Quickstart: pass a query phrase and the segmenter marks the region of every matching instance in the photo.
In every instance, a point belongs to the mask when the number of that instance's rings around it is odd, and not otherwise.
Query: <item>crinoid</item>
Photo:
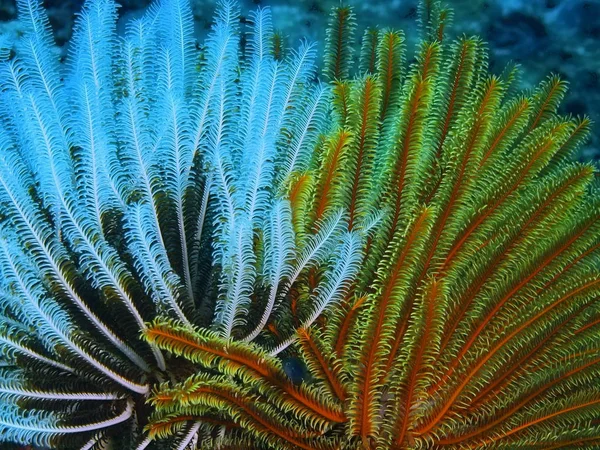
[[[296,51],[284,50],[267,8],[252,13],[243,32],[235,3],[221,3],[206,45],[196,48],[191,10],[186,0],[159,0],[119,38],[116,33],[116,4],[110,0],[88,0],[78,20],[66,63],[54,60],[48,20],[37,0],[17,1],[25,33],[13,53],[1,52],[0,80],[0,442],[57,448],[176,449],[504,449],[597,448],[600,443],[600,307],[600,210],[594,167],[570,159],[588,135],[589,119],[562,117],[556,112],[567,85],[552,76],[531,93],[515,93],[515,68],[490,76],[484,43],[468,36],[450,42],[444,33],[451,13],[433,0],[421,4],[422,41],[409,65],[405,61],[404,35],[399,31],[368,29],[354,64],[355,17],[351,9],[340,5],[332,12],[321,85],[316,79],[316,47],[303,42]]]

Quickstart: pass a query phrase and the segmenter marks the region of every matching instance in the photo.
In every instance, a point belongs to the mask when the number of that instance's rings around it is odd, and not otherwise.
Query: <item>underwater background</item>
[[[563,113],[589,116],[595,124],[591,140],[581,153],[580,160],[600,159],[600,135],[598,125],[600,121],[600,0],[447,0],[447,4],[454,9],[454,23],[451,33],[480,35],[487,43],[490,51],[490,70],[499,74],[508,62],[518,63],[522,69],[521,88],[532,88],[549,73],[557,74],[569,82],[570,88],[562,108]],[[328,13],[332,6],[339,4],[341,0],[240,0],[243,11],[251,10],[258,5],[271,7],[276,27],[285,34],[294,48],[299,39],[304,38],[323,44]],[[410,47],[415,38],[417,0],[345,0],[345,4],[353,6],[357,15],[359,24],[363,28],[371,25],[388,26],[404,30]],[[45,2],[59,47],[69,41],[76,12],[80,9],[83,0],[46,0]],[[8,35],[11,40],[19,37],[19,27],[16,21],[15,0],[0,0],[0,34]],[[199,40],[203,38],[211,25],[216,0],[192,0]],[[151,0],[120,0],[121,27],[125,24],[128,18],[140,15]],[[65,53],[66,48],[56,49]]]

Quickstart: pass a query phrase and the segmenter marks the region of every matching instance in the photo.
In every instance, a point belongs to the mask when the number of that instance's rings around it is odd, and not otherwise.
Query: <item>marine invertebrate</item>
[[[206,326],[226,339],[253,341],[274,313],[287,306],[276,297],[308,270],[326,270],[332,273],[321,294],[303,305],[315,313],[340,297],[357,268],[361,234],[346,231],[340,209],[322,220],[320,230],[299,235],[294,232],[290,202],[284,194],[291,173],[306,168],[319,133],[324,130],[328,88],[312,82],[315,48],[306,43],[280,61],[272,54],[269,10],[257,11],[252,18],[245,59],[239,60],[239,20],[234,5],[222,4],[213,30],[201,54],[195,47],[192,19],[187,2],[165,1],[155,4],[142,19],[131,23],[124,39],[115,35],[116,4],[110,0],[87,2],[78,20],[68,61],[62,67],[51,57],[51,35],[44,12],[36,1],[20,1],[19,8],[27,33],[17,48],[17,58],[3,62],[1,68],[0,193],[3,209],[0,258],[2,279],[1,355],[2,440],[64,447],[99,441],[104,430],[119,432],[118,424],[126,423],[133,433],[125,433],[118,446],[129,449],[142,430],[130,425],[145,423],[144,397],[158,380],[175,379],[190,370],[139,338],[155,317],[173,318],[185,324]]]
[[[488,74],[483,43],[467,36],[449,43],[444,30],[451,14],[436,1],[422,4],[423,41],[407,71],[401,31],[367,30],[355,74],[352,51],[355,22],[351,8],[333,10],[324,70],[329,86],[314,82],[314,48],[307,44],[286,56],[274,37],[268,9],[254,13],[243,58],[235,4],[222,3],[206,47],[196,51],[186,1],[162,0],[120,38],[114,35],[115,5],[111,0],[89,0],[79,20],[64,83],[58,79],[62,69],[49,56],[50,37],[44,15],[37,2],[22,0],[18,3],[29,30],[14,59],[2,63],[0,194],[5,213],[0,240],[1,292],[0,435],[4,441],[51,446],[97,448],[108,438],[121,448],[586,448],[600,442],[598,374],[600,216],[592,165],[570,162],[569,155],[585,141],[590,120],[557,116],[556,111],[566,84],[553,76],[528,95],[513,93],[514,69],[497,76]],[[306,375],[292,376],[303,362]]]

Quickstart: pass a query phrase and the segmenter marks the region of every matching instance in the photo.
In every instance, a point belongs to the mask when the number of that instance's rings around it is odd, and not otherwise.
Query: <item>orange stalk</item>
[[[338,399],[342,401],[346,400],[346,395],[344,387],[340,381],[330,368],[322,353],[306,329],[301,328],[297,331],[300,337],[307,345],[319,363],[322,372],[325,376],[328,383],[335,393]]]
[[[533,323],[553,309],[560,305],[574,296],[587,289],[600,284],[600,278],[581,286],[570,292],[560,297],[553,303],[545,308],[537,314],[517,327],[510,333],[501,340],[481,358],[479,362],[469,372],[464,375],[461,382],[450,397],[440,409],[431,422],[418,430],[418,435],[424,435],[433,429],[445,415],[462,391],[483,366],[486,363],[509,341]]]
[[[299,403],[321,416],[331,421],[340,423],[346,420],[344,413],[341,411],[333,411],[321,404],[315,399],[309,398],[281,374],[278,371],[275,367],[270,367],[264,359],[260,360],[246,357],[243,353],[236,352],[231,348],[224,347],[220,349],[199,343],[193,340],[187,339],[172,333],[168,333],[156,328],[150,328],[145,332],[149,338],[163,338],[169,341],[176,341],[188,347],[212,354],[241,365],[257,373],[274,385],[279,387]]]

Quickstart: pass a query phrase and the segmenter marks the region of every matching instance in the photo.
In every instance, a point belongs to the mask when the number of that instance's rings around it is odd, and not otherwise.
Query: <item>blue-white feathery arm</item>
[[[273,28],[270,8],[259,8],[249,13],[249,21],[252,25],[249,31],[246,49],[249,54],[249,58],[254,58],[261,60],[272,57]]]
[[[250,135],[249,143],[244,150],[242,161],[243,178],[247,177],[245,189],[245,209],[251,223],[254,228],[256,218],[267,209],[269,200],[273,177],[275,152],[276,132],[275,128],[276,120],[274,113],[278,108],[281,98],[278,83],[281,71],[278,63],[270,62],[261,76],[265,80],[264,91],[258,101],[257,107],[263,109],[262,114],[256,118],[256,123],[250,125],[253,131]]]
[[[330,259],[331,267],[326,271],[322,282],[316,289],[315,301],[311,308],[311,312],[302,324],[302,328],[308,328],[324,311],[328,307],[333,304],[342,300],[359,270],[362,257],[362,246],[363,242],[359,234],[354,232],[347,232],[341,237],[341,241],[333,256]]]
[[[266,78],[262,76],[261,65],[264,67],[271,64],[271,60],[263,61],[255,58],[250,66],[245,71],[243,79],[241,80],[242,88],[239,117],[236,129],[236,147],[237,149],[235,157],[238,161],[238,165],[241,165],[242,152],[248,144],[253,138],[250,131],[256,126],[257,120],[255,116],[264,112],[264,108],[259,108],[262,104],[265,90],[263,86],[266,82]],[[242,175],[242,168],[238,167],[237,178],[245,178],[246,174]]]
[[[27,70],[27,66],[18,58],[5,63],[0,63],[0,75],[3,81],[3,89],[0,93],[0,107],[4,115],[6,128],[18,143],[21,157],[35,177],[40,186],[39,192],[43,201],[53,213],[57,214],[64,207],[61,202],[61,192],[73,192],[73,169],[67,145],[64,139],[64,130],[51,112],[52,106],[48,98],[32,83],[30,74]],[[53,173],[49,168],[47,154],[38,150],[47,147],[52,150],[52,157],[61,175],[57,178],[53,178]]]
[[[287,128],[291,127],[304,93],[305,86],[309,83],[311,78],[315,75],[315,62],[317,54],[316,44],[303,41],[298,50],[291,50],[292,57],[288,64],[288,75],[285,81],[285,92],[283,104],[284,110],[280,117],[277,129],[283,125]]]
[[[33,275],[19,247],[4,238],[0,238],[0,264],[5,282],[13,283],[23,300],[20,318],[25,321],[29,321],[36,330],[41,341],[51,348],[57,345],[64,345],[74,354],[108,378],[129,390],[143,395],[149,391],[148,385],[142,385],[119,374],[92,356],[73,339],[72,332],[75,328],[65,313],[54,300],[45,295],[40,284],[40,280]]]
[[[132,23],[128,30],[126,38],[121,41],[120,50],[120,66],[123,73],[127,95],[121,98],[117,107],[119,113],[117,117],[119,138],[121,143],[122,157],[127,165],[131,167],[131,180],[137,190],[141,193],[142,201],[152,206],[153,211],[152,218],[159,233],[157,237],[162,247],[166,249],[160,225],[158,208],[155,195],[156,193],[151,181],[154,145],[153,133],[148,120],[148,106],[149,100],[144,80],[149,75],[145,69],[147,64],[144,60],[144,42],[148,39],[145,21],[140,20]]]
[[[259,13],[255,19],[253,44],[250,49],[252,62],[249,81],[251,88],[242,98],[242,110],[240,120],[247,133],[243,138],[238,137],[237,143],[242,149],[237,156],[229,151],[224,154],[230,161],[239,157],[239,168],[228,177],[231,182],[231,194],[221,187],[220,193],[225,194],[226,198],[221,201],[231,198],[234,212],[233,217],[236,222],[219,219],[233,230],[233,234],[217,230],[229,251],[217,253],[217,260],[222,260],[224,298],[219,301],[216,320],[225,337],[229,338],[234,327],[244,322],[248,307],[250,295],[256,276],[254,265],[255,258],[252,246],[254,231],[258,226],[256,219],[268,207],[270,186],[272,177],[276,134],[273,126],[276,122],[274,115],[280,101],[278,81],[279,68],[264,48],[269,26],[264,25],[271,20],[268,15]],[[235,212],[242,205],[241,217],[237,220]]]
[[[230,147],[231,143],[227,138],[228,106],[225,82],[222,78],[218,83],[218,89],[216,90],[215,101],[216,108],[215,115],[208,137],[208,151],[207,156],[208,166],[213,174],[210,179],[218,214],[215,220],[215,235],[220,244],[215,252],[217,263],[223,264],[224,253],[217,250],[226,246],[228,241],[233,234],[236,218],[241,208],[236,201],[232,162]]]
[[[378,226],[383,223],[386,216],[390,213],[389,208],[384,207],[372,211],[367,214],[357,222],[356,230],[360,233],[363,238],[366,238],[374,233]]]
[[[282,166],[278,180],[281,183],[285,182],[293,172],[298,171],[306,170],[316,142],[326,120],[326,116],[328,109],[330,91],[329,87],[319,83],[311,90],[303,103],[299,105],[288,125],[289,129],[285,131],[290,135],[290,142],[286,144],[286,156]]]
[[[100,421],[75,425],[64,424],[62,419],[64,418],[62,414],[31,410],[24,414],[22,409],[10,403],[0,403],[0,429],[4,438],[10,441],[25,444],[31,444],[42,447],[49,447],[52,443],[51,439],[55,436],[60,435],[91,432],[115,426],[128,420],[134,415],[133,401],[128,400],[120,411],[116,411],[113,417]]]
[[[236,223],[237,209],[233,194],[234,194],[234,189],[232,185],[231,168],[231,163],[226,151],[220,146],[211,158],[214,178],[213,184],[217,206],[216,207],[221,215],[215,219],[215,235],[220,244],[215,250],[216,262],[221,263],[223,256],[219,250],[223,247],[232,235]]]
[[[216,204],[216,208],[222,214],[213,233],[219,242],[227,239],[227,230],[232,229],[238,207],[233,200],[231,145],[232,128],[237,125],[237,101],[238,87],[236,82],[239,39],[237,29],[238,10],[235,2],[223,2],[217,8],[217,20],[207,41],[206,54],[206,61],[203,65],[191,109],[192,126],[191,131],[194,160],[187,171],[189,180],[197,176],[196,170],[208,169],[207,173],[216,172],[205,178],[202,192],[200,210],[197,217],[193,222],[193,237],[191,250],[193,286],[197,286],[200,260],[198,256],[209,202]],[[196,158],[199,151],[201,158]]]
[[[279,286],[283,279],[290,276],[292,272],[291,262],[295,256],[294,246],[295,242],[294,229],[293,231],[291,208],[288,200],[277,200],[268,219],[265,223],[264,229],[265,255],[265,274],[267,282],[270,287],[268,300],[259,323],[249,335],[243,340],[251,341],[257,337],[267,323],[275,307],[275,302]]]
[[[161,38],[161,44],[170,50],[175,73],[173,77],[177,85],[176,89],[178,93],[185,96],[190,92],[194,79],[196,61],[195,52],[194,22],[191,8],[188,0],[162,0],[160,4],[160,10],[158,11],[159,31]]]
[[[24,370],[12,369],[0,369],[0,401],[17,401],[31,399],[71,401],[100,401],[121,400],[127,396],[123,393],[113,392],[107,391],[103,392],[99,392],[75,389],[71,390],[63,390],[60,385],[49,389],[32,388],[28,387],[28,379]]]
[[[230,148],[225,138],[226,110],[224,80],[219,80],[216,118],[209,135],[209,166],[213,174],[212,181],[216,211],[214,235],[216,243],[213,255],[214,263],[221,266],[220,284],[219,288],[221,297],[217,303],[213,324],[227,336],[231,333],[235,316],[236,307],[233,303],[232,284],[241,279],[240,266],[238,259],[242,254],[229,250],[237,238],[241,241],[244,237],[239,234],[238,228],[242,219],[240,215],[240,209],[235,199],[235,187],[233,181],[233,173]],[[252,231],[250,227],[242,228],[251,235]],[[245,244],[247,250],[253,250]]]
[[[18,148],[20,153],[24,153],[21,148],[27,148],[30,144],[30,136],[28,136],[26,128],[19,125],[24,123],[23,118],[26,116],[27,112],[24,100],[26,96],[24,81],[26,77],[26,73],[22,63],[16,57],[11,60],[0,62],[0,76],[3,82],[3,88],[0,92],[0,117],[2,120],[3,131],[19,144]],[[21,156],[28,167],[32,171],[36,168],[34,155],[22,154]]]
[[[0,383],[0,395],[17,399],[21,399],[25,400],[30,399],[57,400],[84,401],[100,401],[119,400],[124,398],[123,394],[111,393],[70,392],[66,393],[58,391],[37,391],[24,389],[17,386],[9,387]]]
[[[65,123],[67,107],[64,91],[60,85],[61,74],[48,17],[39,0],[17,0],[20,23],[24,26],[25,32],[24,36],[16,42],[20,61],[18,65],[22,65],[24,74],[20,82],[25,85],[25,92],[29,95],[35,95],[38,100],[38,104],[43,105],[46,126],[53,141],[57,158],[65,168],[65,173],[70,174],[62,180],[62,188],[69,191],[73,186],[73,169],[69,153],[70,143],[70,136]],[[49,205],[55,214],[60,214],[61,205],[53,189],[46,189],[42,187],[41,191],[44,199]],[[29,162],[31,168],[35,170],[39,161],[33,159]],[[26,151],[24,156],[29,156]]]
[[[112,100],[114,94],[113,67],[116,54],[114,50],[116,42],[116,4],[111,0],[93,0],[86,3],[76,23],[74,30],[73,45],[69,60],[70,71],[66,85],[73,103],[69,116],[68,125],[72,132],[75,149],[75,171],[78,182],[78,192],[81,196],[81,205],[88,208],[88,214],[98,224],[97,232],[102,234],[103,216],[107,211],[124,208],[123,198],[128,196],[129,183],[117,158],[116,139],[114,124],[115,113]]]
[[[286,61],[287,69],[284,73],[283,86],[283,99],[275,128],[280,132],[277,144],[276,180],[279,190],[284,182],[289,181],[286,169],[290,152],[290,144],[300,125],[302,117],[306,114],[308,93],[313,92],[312,79],[315,75],[316,46],[303,40],[298,50],[291,50],[291,56]]]
[[[61,109],[65,108],[64,99],[61,92],[57,89],[59,80],[59,69],[57,55],[52,49],[54,45],[51,28],[47,14],[39,0],[17,0],[20,24],[26,29],[23,44],[31,50],[26,61],[33,82],[46,94],[53,104],[53,111],[57,116],[62,117]]]
[[[362,242],[358,233],[352,232],[346,232],[342,237],[341,243],[335,254],[331,259],[332,267],[327,270],[323,278],[324,281],[317,287],[313,304],[307,317],[302,321],[301,328],[305,329],[311,326],[325,310],[343,299],[360,268],[362,256]],[[269,353],[274,356],[284,350],[298,338],[296,333],[285,340]]]
[[[131,276],[119,258],[115,250],[107,244],[105,240],[95,232],[96,224],[91,224],[89,218],[76,208],[76,202],[66,192],[62,191],[60,182],[61,170],[55,163],[51,142],[47,139],[43,139],[40,152],[46,155],[46,160],[48,164],[49,178],[54,181],[54,189],[59,192],[58,196],[65,213],[64,230],[76,249],[81,252],[81,268],[83,272],[92,277],[92,281],[97,288],[109,290],[115,292],[123,302],[141,330],[145,330],[146,326],[130,295],[126,289],[124,281]],[[42,117],[35,107],[35,100],[30,98],[41,135],[45,138],[46,134]],[[155,353],[158,364],[162,365],[159,354]]]
[[[91,274],[93,283],[96,287],[116,293],[137,323],[141,331],[146,330],[146,325],[126,288],[127,282],[133,278],[118,256],[115,250],[111,247],[99,236],[88,235],[90,227],[86,221],[75,221],[71,215],[70,221],[65,224],[65,232],[70,235],[70,240],[75,241],[79,236],[82,240],[77,247],[83,251],[80,260],[82,273]],[[165,367],[161,352],[153,348],[154,356],[159,367]]]
[[[39,94],[39,89],[28,79],[14,79],[15,87],[9,85],[6,95],[16,102],[19,109],[23,111],[22,121],[11,125],[22,141],[23,154],[31,155],[42,195],[50,198],[49,207],[57,206],[63,223],[64,231],[76,251],[81,253],[81,269],[90,277],[95,287],[117,294],[127,308],[141,330],[146,328],[145,323],[125,287],[131,276],[115,251],[97,232],[97,224],[89,218],[85,210],[79,209],[73,187],[73,170],[68,150],[63,149],[66,144],[63,131],[52,111],[48,96]],[[163,365],[161,354],[155,351],[155,355],[159,366]],[[29,57],[25,48],[19,55],[25,60]]]
[[[170,266],[166,251],[158,243],[157,236],[158,232],[151,217],[152,213],[150,206],[145,204],[136,204],[129,208],[126,217],[128,231],[126,235],[129,247],[134,257],[134,263],[148,291],[152,294],[154,302],[165,311],[170,312],[176,318],[187,325],[191,325],[179,304],[183,286],[179,278]]]
[[[197,220],[196,237],[201,230],[199,224],[204,222],[203,216],[208,206],[208,200],[215,204],[218,212],[215,222],[214,234],[219,246],[230,238],[239,206],[234,198],[235,191],[231,150],[232,146],[232,127],[237,125],[237,68],[239,39],[238,32],[238,8],[234,2],[223,2],[217,8],[217,20],[207,40],[206,61],[202,70],[194,102],[191,109],[193,145],[194,156],[201,149],[202,160],[201,164],[212,174],[205,184],[200,215]],[[223,252],[215,252],[216,264],[222,264]],[[196,269],[195,278],[199,274]],[[191,166],[188,171],[191,176]],[[196,241],[196,247],[200,244]]]
[[[29,81],[34,88],[48,99],[52,108],[52,114],[61,125],[65,116],[66,100],[62,91],[59,87],[60,73],[58,54],[54,51],[55,47],[49,20],[40,0],[17,0],[20,22],[25,28],[25,35],[17,41],[19,53],[24,53],[23,61],[26,67]],[[64,133],[66,128],[62,127]]]
[[[19,342],[12,336],[2,334],[5,332],[1,331],[0,334],[0,344],[2,344],[4,351],[9,350],[25,356],[34,360],[48,365],[69,373],[74,373],[74,369],[71,367],[47,357],[29,348],[25,345]]]
[[[85,82],[77,87],[81,109],[74,112],[78,119],[73,121],[73,129],[76,137],[74,141],[78,147],[75,166],[79,187],[78,192],[82,198],[80,205],[88,208],[88,213],[96,225],[96,230],[99,234],[103,234],[102,219],[105,213],[115,207],[122,209],[123,204],[119,204],[120,192],[119,197],[108,173],[109,159],[105,146],[110,145],[109,136],[104,135],[106,131],[99,122],[103,113],[94,97],[97,96],[90,83]]]
[[[94,327],[134,363],[145,371],[150,370],[143,358],[127,345],[94,314],[69,281],[69,275],[65,272],[68,258],[65,250],[61,243],[57,241],[50,227],[34,204],[26,189],[33,188],[33,181],[20,161],[13,149],[9,148],[9,139],[0,129],[0,198],[11,213],[11,218],[21,241],[30,247],[33,260],[43,275],[60,286],[61,291],[81,310]]]
[[[190,271],[189,256],[187,245],[187,235],[185,226],[184,199],[189,182],[186,172],[187,168],[191,166],[191,160],[193,153],[188,132],[190,123],[181,89],[181,82],[178,78],[179,70],[173,59],[173,51],[169,49],[164,49],[159,56],[161,61],[159,76],[158,92],[163,93],[158,104],[164,115],[157,116],[154,126],[158,128],[163,123],[159,138],[159,145],[154,154],[155,161],[153,165],[153,181],[164,194],[175,210],[178,235],[182,258],[182,269],[185,286],[190,300],[194,298]]]
[[[81,270],[89,276],[95,287],[116,293],[127,308],[141,330],[146,328],[145,323],[126,288],[125,280],[131,279],[131,275],[120,260],[116,252],[96,231],[96,224],[90,223],[90,219],[81,211],[77,209],[76,201],[62,189],[60,180],[62,172],[60,166],[54,158],[52,145],[45,128],[42,116],[35,106],[35,101],[31,96],[29,100],[33,109],[35,123],[38,127],[41,138],[40,143],[40,150],[47,164],[46,175],[49,180],[49,188],[57,191],[64,215],[63,229],[65,233],[76,249],[81,252],[80,261]],[[160,352],[154,351],[159,367],[164,364]]]
[[[197,421],[192,423],[192,424],[187,432],[178,444],[175,450],[186,450],[189,446],[192,441],[198,436],[198,432],[202,423],[201,421]],[[195,448],[195,446],[192,447]]]
[[[231,338],[233,329],[237,326],[245,324],[247,317],[255,274],[255,257],[252,249],[253,235],[249,222],[245,220],[240,220],[236,223],[226,256],[227,266],[223,269],[226,273],[225,295],[217,304],[215,322],[222,335],[227,339]]]
[[[271,89],[275,81],[281,83],[283,78],[269,48],[272,40],[272,28],[270,11],[267,7],[251,13],[250,18],[251,25],[247,37],[248,42],[245,68],[242,80],[242,88],[240,110],[237,129],[237,145],[238,151],[233,155],[238,167],[238,179],[243,180],[250,178],[247,174],[249,164],[259,160],[255,156],[258,140],[265,138],[265,120],[269,120],[274,126],[274,101],[277,97]],[[275,127],[267,129],[272,135]],[[246,203],[246,198],[240,199],[241,203]],[[274,77],[279,71],[279,77]]]
[[[312,267],[326,260],[334,249],[344,225],[343,215],[343,210],[339,209],[328,216],[320,222],[319,231],[314,235],[310,235],[302,251],[298,257],[294,266],[294,269],[284,290],[284,294],[292,286],[300,274],[304,269]]]
[[[218,4],[216,12],[216,23],[212,26],[212,31],[207,38],[206,63],[202,71],[201,77],[197,84],[198,88],[191,109],[191,116],[193,123],[191,132],[193,153],[192,158],[192,163],[194,162],[197,154],[206,144],[202,144],[209,134],[210,113],[217,90],[222,89],[221,83],[230,88],[235,85],[237,74],[239,38],[238,31],[239,8],[235,1],[224,0]],[[192,169],[191,165],[187,171],[189,177]]]
[[[152,442],[153,440],[149,438],[151,437],[146,437],[145,439],[136,446],[135,450],[143,450],[147,448]]]
[[[192,282],[193,286],[197,286],[200,269],[200,261],[199,254],[206,220],[212,185],[212,178],[209,174],[205,180],[203,190],[200,209],[196,222],[195,231],[193,241],[193,246],[191,254],[193,259],[192,260],[194,263],[192,267]]]
[[[91,450],[97,448],[98,444],[104,437],[104,433],[100,432],[96,434],[78,450]]]
[[[0,315],[0,324],[2,325],[2,329],[0,329],[0,336],[18,336],[20,342],[26,342],[32,336],[32,332],[28,329],[26,325],[17,320],[13,319],[14,315],[11,311],[11,305],[15,305],[15,295],[7,293],[5,289],[0,290],[0,307],[3,311]],[[4,359],[4,363],[8,354],[2,353],[0,355],[0,360]]]
[[[155,113],[152,108],[156,103],[157,99],[155,94],[158,75],[158,64],[156,56],[159,49],[164,48],[163,37],[159,34],[162,28],[161,21],[161,8],[160,1],[157,0],[149,4],[145,12],[140,18],[129,21],[126,27],[125,37],[128,42],[132,43],[135,50],[134,60],[137,66],[135,82],[137,86],[136,92],[140,97],[144,99],[144,108],[147,112],[147,118],[148,122]],[[153,139],[152,148],[148,151],[153,152],[155,143]],[[150,127],[151,136],[155,134]],[[126,98],[129,93],[125,93]]]

